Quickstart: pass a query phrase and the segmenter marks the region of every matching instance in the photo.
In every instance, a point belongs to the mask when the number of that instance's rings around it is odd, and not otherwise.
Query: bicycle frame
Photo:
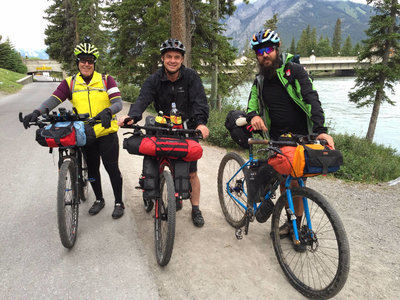
[[[298,230],[297,227],[297,222],[295,214],[294,203],[292,195],[290,186],[292,181],[296,180],[301,188],[305,186],[304,182],[302,178],[296,178],[290,175],[288,175],[285,181],[285,191],[287,198],[290,217],[293,227],[294,234],[297,242],[300,243]],[[249,167],[252,163],[256,163],[260,160],[254,158],[253,152],[252,145],[250,145],[249,154],[249,158],[236,172],[226,183],[226,190],[228,195],[239,205],[248,213],[249,207],[242,202],[231,192],[230,185],[232,181],[244,168]],[[308,229],[312,232],[312,227],[310,213],[307,199],[303,197],[302,201],[307,222]],[[281,182],[277,181],[264,197],[263,201],[270,199],[273,194],[278,187]],[[261,202],[257,205],[255,202],[251,203],[251,199],[249,203],[252,208],[254,214],[260,206]],[[243,185],[243,192],[248,200],[248,194]]]

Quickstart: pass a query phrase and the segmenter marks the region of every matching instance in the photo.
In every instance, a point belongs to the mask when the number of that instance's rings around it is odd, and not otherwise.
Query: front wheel
[[[174,183],[171,173],[164,170],[160,177],[160,197],[156,199],[155,212],[155,243],[157,263],[161,266],[167,265],[171,257],[173,248],[175,233],[176,202]]]
[[[285,206],[287,206],[287,198],[286,193],[279,198],[275,206],[272,219],[272,236],[275,253],[282,269],[292,286],[305,296],[311,298],[326,299],[334,296],[342,289],[348,277],[350,258],[349,245],[344,227],[339,216],[322,195],[311,189],[304,187],[298,187],[291,190],[294,202],[303,200],[302,208],[308,206],[311,224],[308,224],[305,212],[301,217],[296,213],[299,224],[297,224],[300,244],[294,246],[292,226],[288,223],[288,215]],[[287,235],[279,235],[279,229],[286,227],[290,229]]]
[[[59,171],[57,201],[57,214],[59,234],[63,246],[67,248],[72,248],[75,244],[78,227],[79,207],[79,201],[76,183],[76,166],[74,160],[64,160]]]
[[[246,216],[247,200],[249,176],[248,168],[246,167],[239,171],[239,170],[245,163],[244,159],[239,155],[231,151],[224,156],[220,164],[218,172],[218,192],[221,209],[228,223],[235,228],[240,228],[244,226]]]

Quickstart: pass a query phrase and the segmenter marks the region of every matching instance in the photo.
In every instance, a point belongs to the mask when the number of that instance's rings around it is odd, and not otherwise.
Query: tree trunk
[[[212,43],[212,51],[214,55],[214,57],[212,65],[212,71],[211,92],[210,99],[211,105],[212,110],[216,108],[220,111],[221,105],[218,100],[218,57],[215,53],[217,48],[216,43],[214,40]],[[213,17],[218,23],[219,17],[219,0],[213,0],[213,5],[215,9],[214,12]]]
[[[377,91],[375,99],[371,116],[367,133],[366,138],[368,141],[373,142],[373,139],[376,127],[378,117],[379,113],[382,96],[382,91]]]
[[[180,40],[185,46],[187,49],[186,22],[186,10],[185,1],[187,0],[170,0],[171,20],[171,38],[174,38]],[[185,55],[184,64],[187,65],[187,59],[188,55]]]

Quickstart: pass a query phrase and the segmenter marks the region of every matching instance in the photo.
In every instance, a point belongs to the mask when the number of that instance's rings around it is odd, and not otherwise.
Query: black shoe
[[[263,200],[261,204],[255,213],[256,219],[258,222],[262,223],[266,222],[272,213],[274,208],[274,203],[269,199],[265,200]]]
[[[112,212],[112,217],[113,219],[117,219],[122,217],[124,213],[124,208],[125,208],[123,203],[116,203],[114,209],[113,214]]]
[[[95,215],[101,211],[104,207],[105,205],[105,201],[102,199],[100,199],[95,201],[89,210],[89,214],[91,215]]]
[[[200,210],[196,209],[197,210],[192,210],[192,216],[193,224],[197,227],[202,227],[204,224],[204,219]]]
[[[182,200],[176,200],[176,211],[178,211],[182,209],[183,205]]]

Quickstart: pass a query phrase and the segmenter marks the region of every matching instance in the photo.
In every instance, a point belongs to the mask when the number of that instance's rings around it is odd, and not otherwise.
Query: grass
[[[18,84],[16,81],[27,76],[26,74],[17,73],[12,71],[0,68],[0,92],[2,92],[8,94],[14,93],[20,90],[23,86],[22,84]]]

